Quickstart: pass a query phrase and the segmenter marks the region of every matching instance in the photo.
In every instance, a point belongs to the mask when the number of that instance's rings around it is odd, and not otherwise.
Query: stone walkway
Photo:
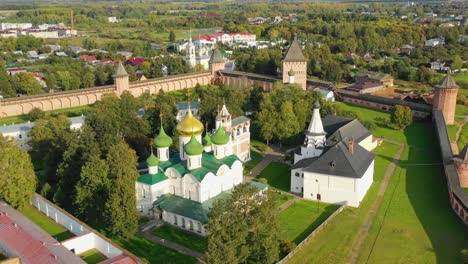
[[[138,235],[142,237],[146,238],[154,242],[172,249],[176,250],[181,253],[197,258],[198,262],[203,262],[202,260],[203,254],[197,251],[191,249],[179,244],[159,237],[152,234],[152,231],[155,229],[153,228],[149,230],[144,232],[139,232]]]
[[[389,165],[384,175],[384,178],[379,188],[377,196],[372,205],[370,210],[360,228],[357,238],[354,242],[350,253],[348,256],[349,263],[357,263],[357,262],[362,245],[369,233],[370,228],[381,205],[384,195],[389,183],[389,181],[398,163],[404,148],[403,144],[398,142],[384,139],[384,141],[394,144],[398,145],[400,147],[399,149],[393,158],[392,162]]]

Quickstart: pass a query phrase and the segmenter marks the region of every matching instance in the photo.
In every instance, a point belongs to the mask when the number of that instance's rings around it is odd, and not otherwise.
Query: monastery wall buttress
[[[0,99],[0,117],[5,117],[26,114],[34,108],[38,108],[44,111],[54,110],[93,104],[100,99],[105,94],[115,93],[119,95],[125,91],[129,91],[133,96],[139,96],[145,93],[155,94],[162,90],[166,92],[195,87],[197,84],[206,85],[211,83],[212,76],[210,71],[204,71],[202,72],[184,74],[128,83],[128,77],[123,76],[115,78],[115,85],[103,86],[76,90],[29,96],[19,97],[4,99]]]

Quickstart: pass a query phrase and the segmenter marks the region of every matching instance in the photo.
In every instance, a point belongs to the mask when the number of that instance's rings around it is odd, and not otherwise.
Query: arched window
[[[299,177],[300,175],[299,171],[298,173],[297,171],[295,174],[296,177]]]

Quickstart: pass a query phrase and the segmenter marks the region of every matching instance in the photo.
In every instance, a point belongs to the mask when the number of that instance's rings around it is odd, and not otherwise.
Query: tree
[[[462,68],[463,64],[463,62],[460,56],[460,55],[456,54],[458,55],[454,55],[452,64],[451,65],[451,69],[454,70],[460,70]]]
[[[35,121],[37,120],[46,118],[46,113],[39,108],[35,107],[28,113],[29,118],[31,121]]]
[[[108,177],[110,186],[108,199],[105,204],[106,228],[111,237],[121,237],[125,238],[133,234],[137,229],[139,216],[136,207],[136,203],[135,182],[138,176],[138,172],[136,167],[137,163],[137,158],[135,152],[121,139],[110,147],[106,161],[109,166],[109,172]]]
[[[176,37],[175,33],[171,30],[169,34],[169,42],[173,43],[174,41],[175,43]]]
[[[324,64],[323,78],[329,81],[338,82],[341,80],[343,74],[341,68],[339,64],[333,61]]]
[[[281,147],[281,142],[285,139],[289,138],[296,134],[300,131],[300,126],[296,115],[293,109],[293,105],[291,101],[286,101],[281,105],[279,117],[276,127],[275,134],[280,141],[280,145]]]
[[[103,216],[105,202],[107,199],[107,191],[109,187],[108,179],[109,167],[106,160],[101,159],[98,154],[93,154],[81,169],[81,177],[76,187],[76,195],[74,201],[75,212],[82,220],[96,222],[99,218]]]
[[[20,208],[30,203],[36,187],[37,181],[31,160],[27,152],[19,148],[15,141],[4,138],[0,133],[0,197],[4,198],[10,205],[16,208]]]
[[[262,138],[266,140],[267,146],[272,138],[275,134],[276,125],[278,117],[278,112],[277,112],[273,103],[271,100],[270,94],[265,94],[262,99],[260,105],[260,112],[257,113],[257,120],[256,122],[260,129],[260,134]]]
[[[0,96],[2,96],[4,98],[12,97],[16,96],[16,92],[14,88],[12,86],[10,82],[8,74],[5,67],[5,63],[2,61],[0,61]]]
[[[11,77],[11,81],[12,85],[18,93],[22,94],[31,95],[39,94],[44,92],[41,85],[39,83],[34,77],[32,73],[20,73]]]
[[[279,244],[278,233],[275,215],[275,200],[273,194],[268,191],[262,193],[254,186],[246,182],[235,187],[230,197],[216,202],[209,214],[209,221],[207,226],[208,234],[208,248],[203,259],[208,263],[273,263],[279,259]]]
[[[402,130],[409,126],[412,122],[413,115],[410,107],[406,106],[396,105],[391,114],[391,123],[397,127],[398,129]]]

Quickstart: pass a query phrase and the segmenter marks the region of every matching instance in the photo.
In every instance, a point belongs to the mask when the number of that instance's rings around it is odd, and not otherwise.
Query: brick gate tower
[[[116,88],[116,93],[119,97],[124,91],[129,89],[129,78],[128,74],[125,69],[125,68],[122,63],[123,62],[119,62],[115,73],[112,77],[114,78],[114,84]]]
[[[455,81],[451,76],[451,72],[449,71],[446,76],[439,84],[435,86],[434,100],[433,105],[433,109],[441,110],[447,125],[450,125],[454,123],[454,119],[456,106],[457,94],[459,86],[457,85]]]
[[[294,83],[298,84],[306,91],[307,73],[307,60],[303,54],[300,46],[297,40],[297,36],[295,34],[294,39],[289,48],[282,62],[282,69],[283,83],[287,84],[290,80],[290,75],[287,73],[294,73]]]

